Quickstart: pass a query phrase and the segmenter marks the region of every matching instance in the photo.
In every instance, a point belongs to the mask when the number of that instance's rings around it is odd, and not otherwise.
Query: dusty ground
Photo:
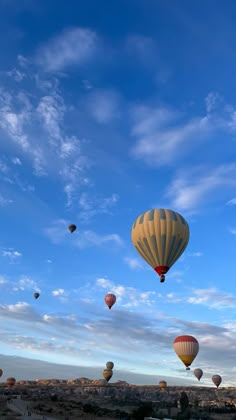
[[[216,414],[214,413],[210,413],[211,417],[215,419],[216,420],[232,420],[235,415],[234,413],[220,413]]]
[[[10,403],[6,401],[8,400],[0,401],[0,419],[13,420],[19,419],[23,420],[42,420],[44,415],[49,420],[64,420],[67,415],[69,420],[76,420],[80,419],[89,420],[94,420],[99,418],[101,420],[117,420],[117,418],[109,416],[98,417],[94,414],[84,413],[82,409],[77,409],[73,407],[73,403],[66,403],[47,401],[40,401],[41,409],[40,411],[38,407],[39,404],[29,400],[15,399]],[[28,418],[27,411],[27,407],[31,412],[31,416]]]

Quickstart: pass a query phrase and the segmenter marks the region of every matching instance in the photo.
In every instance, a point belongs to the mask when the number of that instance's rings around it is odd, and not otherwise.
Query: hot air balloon
[[[202,376],[203,376],[203,372],[202,369],[197,368],[195,369],[194,370],[194,374],[197,379],[198,379],[199,382]]]
[[[187,335],[182,335],[184,336],[179,336],[174,339],[173,346],[175,351],[177,355],[180,359],[185,365],[186,366],[186,370],[190,370],[190,368],[189,367],[197,355],[199,350],[199,344],[197,340],[193,336]]]
[[[3,374],[3,371],[4,370],[0,369],[0,378]]]
[[[167,386],[167,382],[163,380],[159,382],[160,391],[161,390],[165,390]]]
[[[37,299],[39,298],[40,294],[36,292],[35,294],[34,292],[34,298]]]
[[[106,368],[109,369],[113,369],[114,365],[115,364],[111,361],[108,361],[106,364]]]
[[[165,275],[171,267],[181,255],[187,246],[189,239],[189,227],[187,222],[181,215],[174,211],[166,209],[151,209],[138,216],[133,224],[131,234],[132,243],[138,252],[158,274],[161,282],[165,282]]]
[[[103,371],[103,375],[104,379],[108,382],[111,378],[113,375],[113,373],[112,369],[104,369]]]
[[[105,299],[104,297],[105,302],[109,308],[110,310],[115,303],[116,301],[116,296],[114,294],[110,293],[108,293],[107,295],[106,293]]]
[[[70,224],[68,227],[69,230],[72,234],[76,229],[77,228],[75,224]]]
[[[16,379],[13,377],[9,377],[8,379],[7,377],[6,383],[8,387],[8,388],[12,388],[15,384],[16,383]]]
[[[213,375],[212,377],[212,381],[216,386],[218,388],[222,381],[222,379],[220,375]]]

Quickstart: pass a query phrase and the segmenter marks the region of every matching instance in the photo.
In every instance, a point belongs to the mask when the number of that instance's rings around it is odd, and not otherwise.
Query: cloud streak
[[[89,29],[84,28],[74,27],[75,28],[66,29],[61,33],[55,36],[46,44],[39,49],[36,56],[36,63],[40,65],[45,70],[49,72],[56,72],[61,71],[73,65],[80,66],[92,59],[96,55],[99,44],[99,40],[95,32]]]
[[[192,171],[184,172],[177,174],[165,193],[170,200],[172,206],[177,210],[197,210],[206,197],[208,198],[218,191],[223,189],[234,187],[236,184],[235,178],[236,174],[236,164],[225,164],[211,169],[200,167]]]
[[[206,106],[206,113],[201,116],[189,117],[173,109],[162,106],[156,107],[141,105],[133,107],[130,113],[132,124],[131,135],[136,138],[136,142],[131,150],[131,154],[134,158],[143,160],[150,165],[159,167],[168,164],[175,165],[176,159],[184,157],[195,149],[203,145],[203,143],[210,142],[219,131],[227,134],[235,132],[235,111],[233,107],[220,100],[220,96],[216,93],[211,93],[205,98]]]

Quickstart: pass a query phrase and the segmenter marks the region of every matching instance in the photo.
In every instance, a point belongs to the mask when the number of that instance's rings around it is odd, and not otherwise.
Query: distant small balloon
[[[72,234],[76,229],[77,228],[75,224],[70,224],[68,227],[69,230]]]
[[[0,378],[3,374],[3,371],[4,370],[0,369]]]
[[[167,382],[163,380],[159,382],[160,391],[161,390],[165,390],[167,386]]]
[[[106,293],[105,299],[104,297],[105,302],[107,305],[110,310],[115,303],[116,301],[116,296],[114,294],[110,293],[108,293],[107,295]]]
[[[6,383],[8,387],[8,388],[12,388],[15,384],[16,383],[16,379],[13,377],[9,377],[8,379],[7,377]]]
[[[39,298],[40,294],[36,292],[35,294],[34,292],[34,298],[37,299]]]
[[[203,375],[203,373],[202,369],[197,368],[193,370],[195,371],[193,372],[196,378],[200,381],[200,380]]]
[[[222,381],[222,379],[220,375],[213,375],[212,377],[212,381],[216,386],[218,388]]]
[[[113,372],[112,369],[104,369],[103,372],[104,379],[108,382],[111,378],[113,376]]]
[[[111,361],[108,361],[106,364],[107,369],[113,369],[114,365],[115,364]]]

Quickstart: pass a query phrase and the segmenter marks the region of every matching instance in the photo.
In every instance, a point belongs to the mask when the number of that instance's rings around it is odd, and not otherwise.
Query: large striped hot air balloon
[[[189,239],[189,227],[187,222],[181,215],[174,211],[162,208],[149,210],[137,217],[132,227],[131,236],[132,242],[137,251],[158,274],[162,283],[165,279],[165,274],[181,255],[187,246]]]
[[[173,345],[175,351],[177,355],[184,364],[186,366],[186,370],[190,370],[190,368],[189,367],[197,355],[199,350],[199,344],[195,337],[188,335],[183,335],[175,338]]]
[[[195,376],[198,380],[199,382],[200,380],[203,375],[203,373],[202,369],[198,368],[194,369],[194,372],[193,372]]]
[[[220,375],[213,375],[212,378],[213,383],[215,384],[217,388],[218,388],[222,381],[222,379]]]
[[[114,294],[110,293],[109,293],[107,294],[106,294],[104,298],[105,302],[107,305],[110,310],[115,303],[116,301],[116,296]]]

